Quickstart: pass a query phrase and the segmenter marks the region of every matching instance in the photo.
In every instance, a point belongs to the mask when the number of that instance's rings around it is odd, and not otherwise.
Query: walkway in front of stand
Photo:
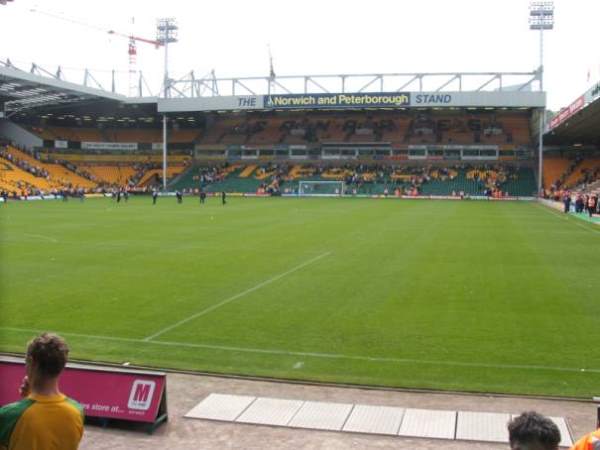
[[[184,416],[188,418],[232,422],[243,424],[261,425],[368,434],[423,438],[503,443],[508,443],[507,423],[516,415],[506,413],[419,409],[396,406],[383,406],[360,404],[327,402],[211,393]],[[561,431],[562,440],[560,446],[569,447],[573,444],[567,421],[562,417],[551,417]]]
[[[507,450],[507,444],[469,440],[444,440],[427,438],[357,432],[338,432],[286,426],[275,426],[208,420],[195,420],[183,417],[213,393],[226,393],[230,395],[256,397],[266,399],[257,404],[258,399],[251,402],[256,406],[269,406],[269,399],[285,399],[302,403],[317,403],[367,405],[375,409],[361,407],[356,410],[353,422],[346,421],[345,426],[358,428],[366,417],[377,417],[379,407],[387,406],[391,412],[397,412],[396,408],[405,409],[400,427],[403,431],[413,426],[405,420],[412,418],[417,424],[418,414],[409,410],[450,411],[476,411],[503,415],[504,427],[508,412],[513,413],[534,410],[551,417],[565,417],[573,439],[577,439],[596,428],[596,407],[592,401],[576,401],[513,396],[480,395],[437,392],[417,392],[332,386],[216,377],[212,376],[169,373],[167,379],[167,393],[169,420],[150,435],[144,432],[110,427],[86,426],[80,450],[124,450],[154,448],[165,448],[171,450],[221,450],[225,449],[262,450],[270,448],[280,450],[362,450],[366,449],[387,450],[439,450],[441,444],[445,450]],[[393,414],[370,429],[375,431],[397,426],[398,418]],[[243,417],[249,421],[259,422],[261,409],[247,408]],[[286,422],[287,417],[281,413],[279,423]],[[271,407],[281,405],[276,401]],[[467,420],[473,416],[464,416]]]

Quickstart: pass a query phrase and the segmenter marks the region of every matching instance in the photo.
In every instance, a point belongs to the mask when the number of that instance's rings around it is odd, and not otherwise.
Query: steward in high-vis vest
[[[587,434],[573,445],[570,450],[600,450],[600,428],[594,432]]]

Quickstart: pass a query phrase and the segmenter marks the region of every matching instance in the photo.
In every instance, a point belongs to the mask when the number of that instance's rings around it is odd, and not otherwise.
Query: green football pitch
[[[211,197],[203,207],[192,197],[177,205],[174,198],[161,198],[155,207],[149,198],[133,198],[126,204],[107,199],[61,202],[25,202],[0,205],[0,351],[22,352],[27,341],[38,331],[51,330],[69,339],[72,358],[221,373],[384,386],[586,397],[600,394],[600,232],[598,226],[563,215],[536,203],[514,202],[341,199],[256,199],[230,198],[226,207]]]

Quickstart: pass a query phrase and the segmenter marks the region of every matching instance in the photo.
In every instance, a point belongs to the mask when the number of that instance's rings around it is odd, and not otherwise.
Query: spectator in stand
[[[526,412],[515,418],[508,424],[509,442],[511,450],[558,450],[561,437],[558,427],[548,418],[535,412]]]
[[[67,361],[69,349],[65,341],[58,335],[43,333],[28,344],[26,359],[26,375],[18,391],[23,399],[0,408],[0,449],[21,450],[49,450],[53,449],[70,450],[77,449],[83,434],[83,409],[80,404],[59,392],[58,381]]]

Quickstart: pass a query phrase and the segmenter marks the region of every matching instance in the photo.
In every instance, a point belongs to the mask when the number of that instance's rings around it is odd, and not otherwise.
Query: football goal
[[[298,196],[324,196],[322,197],[340,196],[344,195],[345,189],[345,183],[342,181],[299,181]]]

